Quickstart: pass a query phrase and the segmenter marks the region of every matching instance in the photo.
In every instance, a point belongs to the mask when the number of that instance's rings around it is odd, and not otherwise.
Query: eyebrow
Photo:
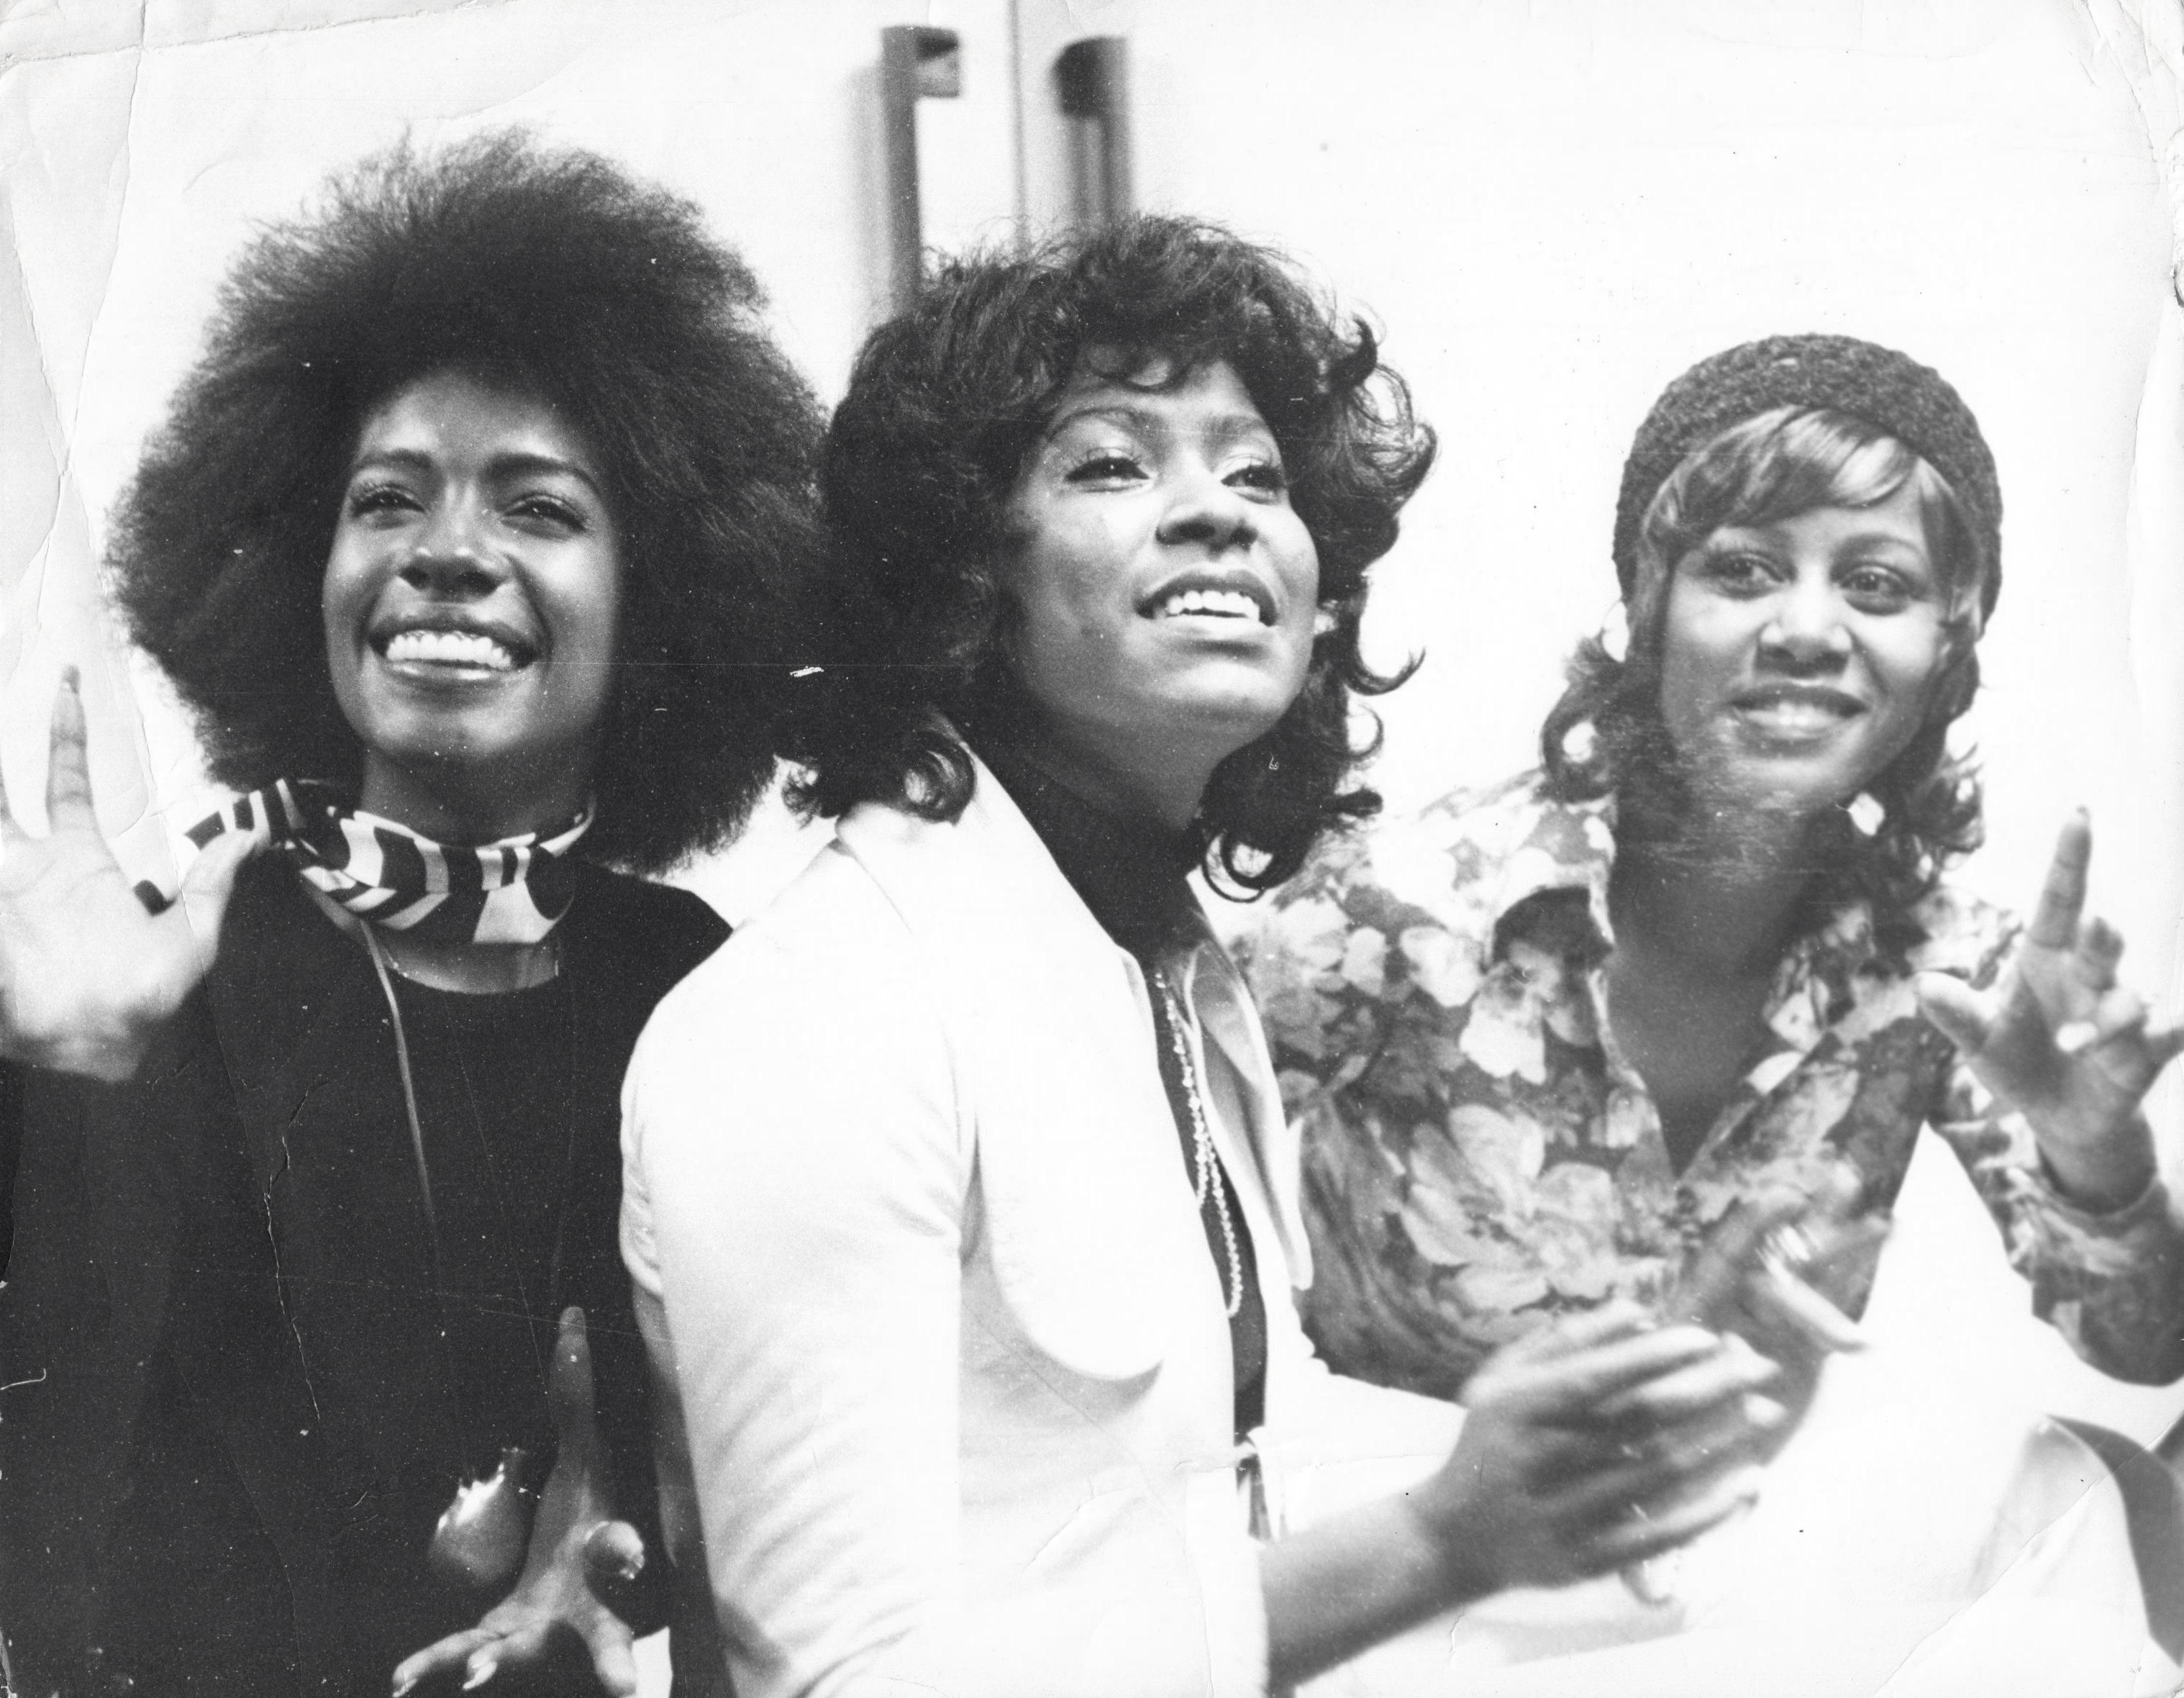
[[[1124,401],[1067,409],[1056,414],[1043,434],[1042,441],[1050,441],[1071,424],[1084,420],[1106,421],[1118,423],[1146,434],[1165,436],[1175,434],[1167,415]],[[1204,422],[1203,434],[1222,444],[1257,436],[1273,441],[1273,433],[1261,416],[1244,413],[1225,413],[1212,417]]]
[[[1867,545],[1883,543],[1913,550],[1930,560],[1934,551],[1925,539],[1914,539],[1889,529],[1860,529],[1852,531],[1843,540],[1846,545]],[[1706,540],[1724,535],[1771,543],[1784,522],[1779,521],[1763,524],[1724,524],[1715,528]]]
[[[582,466],[572,461],[549,455],[519,451],[497,455],[487,464],[488,477],[500,478],[561,474],[581,482],[603,501],[604,496],[595,479]],[[348,476],[374,466],[428,474],[436,469],[432,457],[419,450],[391,448],[359,455],[351,464]]]

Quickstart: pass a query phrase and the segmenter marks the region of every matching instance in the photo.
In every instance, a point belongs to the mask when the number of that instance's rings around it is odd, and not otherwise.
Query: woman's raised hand
[[[1983,1086],[2025,1116],[2053,1175],[2071,1198],[2095,1209],[2123,1207],[2142,1194],[2155,1173],[2155,1148],[2139,1107],[2158,1073],[2184,1048],[2184,1025],[2175,1015],[2155,1022],[2142,999],[2115,979],[2124,940],[2106,921],[2081,919],[2092,846],[2090,825],[2081,811],[2065,822],[2027,931],[2009,968],[1992,993],[1979,993],[1949,975],[1922,974],[1916,986],[1924,1013],[1958,1045]]]
[[[158,915],[148,912],[99,833],[92,804],[84,715],[75,671],[64,669],[52,722],[47,788],[48,833],[32,838],[16,822],[0,788],[0,1057],[115,1082],[133,1074],[152,1036],[203,979],[216,953],[222,918],[240,866],[255,844],[241,833],[219,838],[192,863],[176,902]]]
[[[1685,1543],[1736,1513],[1756,1492],[1756,1465],[1786,1413],[1759,1390],[1778,1377],[1775,1366],[1743,1344],[1694,1325],[1655,1326],[1634,1305],[1618,1304],[1544,1328],[1496,1353],[1466,1388],[1467,1421],[1451,1458],[1413,1500],[1461,1567],[1460,1592],[1476,1596],[1511,1585],[1554,1585],[1613,1571]]]

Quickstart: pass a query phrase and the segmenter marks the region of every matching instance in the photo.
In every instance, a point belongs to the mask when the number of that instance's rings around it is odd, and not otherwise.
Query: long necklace
[[[1195,1198],[1201,1211],[1212,1197],[1226,1258],[1225,1315],[1232,1321],[1239,1315],[1243,1300],[1243,1278],[1239,1246],[1200,1086],[1197,1069],[1187,1039],[1182,1005],[1164,969],[1156,969],[1149,975],[1166,1011],[1169,1042],[1178,1068],[1190,1120]]]
[[[375,970],[389,1012],[399,1076],[419,1186],[420,1196],[434,1262],[435,1287],[438,1288],[438,1241],[437,1216],[404,1019],[383,944],[370,924],[363,923],[357,927]]]
[[[527,1547],[535,1488],[529,1483],[531,1456],[522,1446],[504,1447],[499,1469],[487,1479],[460,1484],[436,1528],[427,1555],[427,1567],[443,1579],[482,1591],[498,1590],[514,1579]],[[384,943],[369,923],[356,928],[373,966],[388,1011],[426,1236],[435,1304],[445,1304],[445,1287],[436,1207],[404,1016]],[[567,1220],[567,1194],[573,1180],[576,1132],[571,1113],[549,1279],[558,1287]],[[451,1392],[460,1383],[451,1354],[444,1364]],[[444,1313],[438,1332],[443,1354],[450,1349]],[[543,1363],[538,1364],[542,1382],[547,1377]],[[557,976],[560,951],[554,957]]]

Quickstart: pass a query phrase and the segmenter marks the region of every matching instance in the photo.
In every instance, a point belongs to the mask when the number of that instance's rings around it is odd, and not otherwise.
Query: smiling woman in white
[[[1448,1606],[1502,1587],[1602,1572],[1709,1527],[1741,1500],[1744,1466],[1781,1409],[1758,1394],[1773,1366],[1695,1326],[1646,1328],[1620,1310],[1547,1333],[1488,1367],[1453,1455],[1454,1410],[1329,1377],[1299,1332],[1289,1288],[1310,1278],[1295,1198],[1295,1159],[1254,1009],[1183,880],[1193,864],[1248,889],[1286,878],[1323,830],[1373,805],[1349,789],[1351,692],[1384,688],[1357,651],[1366,578],[1431,455],[1396,380],[1268,254],[1203,226],[1149,220],[1056,253],[952,267],[866,347],[830,433],[823,486],[838,567],[827,690],[805,729],[811,804],[842,818],[837,839],[789,891],[664,1002],[639,1047],[626,1092],[624,1243],[655,1363],[689,1465],[666,1464],[670,1539],[706,1565],[738,1693],[1238,1694],[1291,1685]]]

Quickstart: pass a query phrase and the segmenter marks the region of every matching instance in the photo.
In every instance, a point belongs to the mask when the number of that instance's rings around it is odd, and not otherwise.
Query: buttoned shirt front
[[[1336,1370],[1437,1394],[1454,1394],[1489,1351],[1552,1318],[1618,1297],[1661,1304],[1692,1251],[1739,1199],[1780,1184],[1815,1191],[1841,1163],[1856,1170],[1860,1210],[1885,1210],[1896,1197],[1923,1125],[1950,1143],[2003,1233],[2011,1264],[2029,1281],[2034,1305],[2090,1363],[2120,1377],[2160,1382],[2184,1371],[2184,1307],[2177,1227],[2161,1184],[2125,1209],[2098,1215],[2071,1206],[2044,1179],[2029,1126],[1987,1093],[1916,1008],[1912,975],[1931,968],[1988,986],[2008,962],[2019,928],[2002,912],[1943,886],[1915,911],[1925,941],[1898,952],[1883,947],[1864,903],[1837,907],[1790,947],[1777,968],[1743,1079],[1683,1170],[1674,1168],[1646,1084],[1618,1048],[1605,1012],[1605,964],[1614,945],[1607,893],[1615,852],[1613,802],[1562,803],[1529,776],[1476,797],[1456,796],[1336,847],[1287,888],[1245,950],[1288,1109],[1304,1142],[1306,1211],[1318,1276],[1306,1300],[1309,1330]],[[1839,1271],[1827,1293],[1853,1315],[1864,1306],[1871,1263]]]

